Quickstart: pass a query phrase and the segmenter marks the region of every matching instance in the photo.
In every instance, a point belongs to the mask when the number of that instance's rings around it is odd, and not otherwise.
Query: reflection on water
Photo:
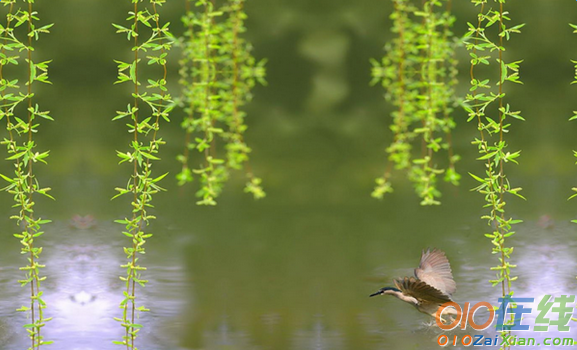
[[[387,349],[438,349],[437,339],[441,333],[460,338],[467,334],[479,334],[494,339],[494,327],[480,333],[469,328],[442,333],[428,317],[418,312],[412,307],[393,298],[368,299],[368,293],[389,283],[391,278],[411,274],[420,256],[420,247],[369,259],[346,270],[338,261],[330,261],[345,236],[336,235],[324,245],[324,251],[301,249],[315,246],[317,237],[302,237],[296,250],[278,243],[278,238],[260,239],[253,226],[249,231],[239,225],[236,238],[198,233],[193,240],[191,231],[179,229],[179,222],[172,222],[172,227],[151,241],[154,246],[146,256],[148,286],[140,291],[140,300],[153,311],[142,316],[141,348],[156,350],[187,349],[195,350],[254,349],[294,350]],[[44,330],[46,338],[57,342],[58,350],[98,350],[119,349],[110,342],[122,337],[122,329],[112,318],[122,312],[118,307],[123,287],[118,277],[123,259],[120,245],[114,241],[116,226],[82,217],[79,224],[53,224],[47,237],[57,231],[61,239],[59,244],[47,243],[45,251],[47,281],[45,285],[48,316],[55,317]],[[546,294],[557,296],[575,294],[574,275],[577,270],[577,244],[571,242],[572,228],[568,224],[536,221],[519,225],[519,234],[525,239],[515,248],[514,261],[519,279],[514,286],[516,297],[534,297],[537,303]],[[487,280],[493,277],[487,266],[497,261],[488,261],[487,249],[469,249],[468,227],[438,239],[449,257],[458,286],[455,298],[458,303],[484,301],[497,305],[499,289],[490,287]],[[15,300],[26,302],[21,289],[14,283],[19,275],[16,266],[3,263],[0,284],[3,297],[0,303],[0,338],[2,349],[23,348],[28,345],[20,326],[23,322],[23,315],[14,316]],[[518,336],[535,337],[540,343],[546,338],[575,336],[575,330],[565,333],[552,327],[547,333],[526,332]],[[363,253],[371,243],[359,240],[347,248]],[[534,308],[533,313],[525,315],[523,324],[534,325],[538,311]],[[8,245],[3,256],[17,262],[13,245]],[[482,311],[476,318],[481,324],[489,314]]]
[[[204,348],[209,349],[252,349],[256,348],[252,342],[249,335],[245,332],[241,330],[232,330],[226,316],[225,316],[216,330],[212,331],[208,330],[203,334],[203,338]]]
[[[112,344],[112,340],[121,340],[124,331],[112,317],[120,317],[122,311],[118,306],[122,297],[123,284],[118,277],[123,270],[119,267],[123,262],[122,249],[115,237],[117,228],[111,224],[98,224],[92,216],[75,216],[68,225],[56,223],[49,228],[47,235],[58,233],[59,237],[58,246],[53,241],[45,245],[43,258],[47,266],[44,270],[44,275],[49,276],[42,286],[45,291],[45,300],[49,306],[46,310],[47,317],[54,317],[42,331],[46,340],[54,340],[58,350],[99,350],[116,349],[120,347]],[[179,255],[173,255],[158,261],[149,261],[152,265],[149,287],[140,291],[139,299],[141,303],[154,309],[149,315],[142,315],[142,323],[148,328],[141,333],[140,341],[149,349],[172,349],[169,345],[177,343],[174,339],[162,337],[161,333],[173,336],[179,332],[164,332],[166,322],[173,322],[173,317],[178,317],[185,301],[182,297],[183,284],[181,263]],[[5,346],[24,348],[28,345],[26,335],[21,332],[22,313],[13,318],[14,299],[20,299],[24,302],[25,290],[19,288],[15,282],[20,273],[2,274],[3,301],[0,312],[4,320],[8,320],[8,335],[12,332],[19,334],[10,339],[6,336],[0,338]],[[3,266],[6,271],[17,271],[17,266]],[[152,329],[159,330],[158,333],[150,333]]]
[[[328,330],[326,325],[322,322],[322,316],[317,315],[311,330],[298,330],[293,337],[293,344],[292,349],[315,350],[338,350],[345,349],[343,336],[338,330]]]

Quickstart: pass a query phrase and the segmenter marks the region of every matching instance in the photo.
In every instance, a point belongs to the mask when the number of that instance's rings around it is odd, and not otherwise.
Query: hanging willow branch
[[[570,84],[577,84],[577,60],[571,60],[571,61],[574,65],[575,72],[574,77],[574,81]],[[577,187],[573,187],[571,191],[576,192],[576,193],[569,197],[569,199],[573,199],[573,198],[577,197]],[[573,111],[573,116],[568,120],[572,121],[573,120],[577,120],[577,111]],[[569,25],[574,29],[573,32],[574,34],[577,33],[577,25],[573,24]],[[573,151],[574,156],[577,157],[577,151]],[[577,223],[577,220],[572,220],[573,223]]]
[[[192,6],[190,1],[186,1],[186,13],[182,20],[187,30],[180,42],[183,49],[180,72],[183,89],[181,100],[186,116],[182,124],[185,134],[185,150],[177,159],[182,163],[182,171],[177,175],[178,183],[182,185],[193,180],[193,173],[199,177],[201,186],[196,195],[201,198],[197,203],[203,205],[215,205],[231,170],[245,169],[248,180],[244,192],[252,193],[255,198],[263,198],[265,194],[261,186],[261,179],[254,176],[248,162],[251,150],[243,138],[247,127],[244,121],[246,114],[241,108],[253,98],[251,91],[257,82],[265,84],[264,60],[257,62],[251,54],[252,46],[240,35],[246,31],[244,24],[246,16],[243,10],[244,0],[228,0],[222,6],[217,8],[212,0],[198,0]],[[195,169],[190,168],[192,150],[198,151],[202,156],[202,166]]]
[[[40,330],[50,318],[46,318],[44,312],[46,305],[40,283],[46,279],[39,271],[46,266],[39,263],[42,250],[35,241],[43,234],[42,225],[51,221],[35,217],[35,209],[34,194],[37,193],[53,199],[48,193],[51,188],[41,188],[34,172],[34,164],[38,162],[45,163],[50,151],[39,152],[35,150],[37,146],[33,136],[38,132],[40,119],[53,120],[48,111],[41,111],[39,105],[33,102],[35,82],[48,83],[48,65],[51,61],[35,62],[33,41],[39,39],[40,34],[48,33],[53,24],[38,26],[39,16],[33,6],[34,0],[24,0],[21,8],[16,0],[2,1],[8,9],[5,25],[0,25],[0,52],[0,84],[2,105],[0,111],[0,120],[5,118],[8,137],[1,142],[7,147],[8,160],[13,162],[14,173],[10,175],[0,175],[9,184],[2,189],[13,195],[18,214],[11,216],[23,230],[13,235],[22,243],[21,253],[27,256],[28,264],[19,269],[25,271],[25,278],[19,281],[22,286],[29,286],[30,296],[30,306],[22,306],[17,310],[27,313],[28,321],[25,326],[31,341],[30,349],[35,350],[53,341],[44,341]],[[5,76],[4,67],[11,65],[19,68],[22,61],[26,62],[22,68],[27,76],[23,89],[18,79]]]
[[[516,266],[509,262],[514,249],[506,244],[507,238],[513,235],[512,226],[522,221],[509,218],[505,212],[505,194],[512,194],[524,199],[519,193],[521,188],[512,188],[505,172],[505,163],[511,162],[516,163],[521,151],[509,152],[504,136],[509,130],[508,118],[523,120],[518,111],[512,111],[509,105],[504,102],[506,95],[504,88],[506,82],[521,83],[518,72],[521,61],[507,63],[503,57],[504,48],[503,42],[510,39],[510,34],[519,33],[524,24],[508,27],[509,16],[504,10],[505,0],[495,0],[499,8],[486,10],[488,0],[472,0],[473,4],[480,6],[477,25],[468,23],[469,30],[465,37],[466,43],[471,59],[471,93],[467,95],[465,108],[469,115],[469,121],[476,121],[480,136],[472,143],[477,146],[480,160],[485,163],[485,173],[479,176],[471,174],[474,179],[480,183],[474,190],[484,195],[489,212],[483,217],[494,230],[490,233],[485,234],[493,243],[492,251],[499,256],[499,264],[491,269],[497,271],[496,278],[490,281],[494,286],[501,285],[501,293],[504,298],[512,295],[512,282],[518,278],[511,275],[511,269]],[[499,67],[493,70],[493,76],[496,76],[496,83],[491,83],[491,79],[479,78],[476,74],[476,67],[480,65],[490,66],[493,59]],[[498,26],[499,36],[494,40],[489,33],[494,26]]]
[[[458,158],[453,153],[450,135],[455,123],[451,115],[452,107],[455,103],[454,90],[456,79],[456,62],[454,54],[456,45],[451,30],[455,18],[450,13],[450,1],[432,0],[424,1],[421,8],[414,6],[410,0],[393,0],[394,11],[391,17],[393,24],[393,30],[398,36],[386,46],[387,55],[382,59],[382,63],[373,60],[373,85],[380,80],[387,91],[386,97],[397,109],[392,113],[393,121],[391,128],[394,134],[392,143],[387,149],[389,163],[383,176],[376,180],[377,184],[371,196],[380,199],[393,190],[390,180],[393,166],[397,169],[406,170],[423,205],[437,205],[441,194],[437,187],[437,177],[445,172],[445,180],[457,185],[460,177],[456,172],[454,165]],[[436,155],[441,150],[447,150],[449,161],[448,169],[444,169]]]
[[[393,123],[390,127],[394,134],[393,142],[387,149],[389,163],[384,175],[376,180],[377,186],[373,192],[372,196],[381,199],[385,194],[394,191],[390,180],[392,163],[398,169],[407,169],[411,163],[412,141],[415,135],[410,131],[409,126],[412,122],[415,109],[414,95],[410,89],[415,83],[415,69],[416,61],[412,55],[415,49],[414,41],[415,33],[411,30],[414,25],[410,16],[415,10],[408,0],[393,0],[394,11],[390,17],[393,23],[392,31],[399,36],[385,46],[387,53],[382,60],[382,64],[375,60],[370,60],[373,66],[372,73],[373,79],[371,83],[373,85],[380,81],[387,90],[386,99],[396,107],[396,111],[392,112]]]
[[[131,151],[117,153],[121,163],[127,162],[133,164],[133,173],[125,188],[115,188],[119,192],[114,198],[127,194],[132,194],[132,217],[115,221],[125,226],[123,234],[131,239],[131,246],[123,248],[129,262],[121,266],[126,269],[126,275],[119,278],[125,282],[124,297],[119,307],[123,310],[122,318],[115,318],[126,329],[122,341],[114,341],[114,343],[126,346],[127,349],[135,349],[135,339],[142,325],[136,322],[137,313],[149,311],[145,306],[137,306],[136,295],[137,284],[144,287],[147,282],[140,274],[146,268],[139,263],[138,254],[145,254],[144,244],[153,234],[143,232],[150,220],[156,218],[148,213],[148,208],[154,207],[151,203],[153,195],[163,190],[158,184],[167,174],[156,177],[152,176],[152,162],[158,159],[159,147],[165,143],[158,135],[161,119],[169,123],[169,113],[173,106],[166,87],[167,67],[167,52],[171,47],[173,40],[169,30],[169,23],[161,25],[158,7],[163,5],[166,0],[150,0],[148,5],[139,6],[139,0],[131,0],[134,7],[128,18],[132,22],[130,28],[115,24],[118,33],[127,34],[128,39],[133,41],[134,58],[132,62],[116,61],[118,65],[118,79],[116,83],[129,83],[133,85],[133,102],[127,106],[127,110],[119,112],[113,120],[128,118],[132,121],[128,126],[128,132],[134,136],[130,144]],[[160,67],[160,77],[146,78],[147,84],[142,92],[140,88],[140,81],[145,79],[141,61],[145,54],[149,66]]]
[[[571,84],[577,84],[577,60],[571,60],[571,61],[574,65],[575,72],[574,76],[574,80]],[[573,198],[577,197],[577,191],[577,187],[573,187],[572,190],[575,193],[569,197],[569,199],[573,199]],[[577,25],[573,24],[569,24],[573,29],[573,34],[577,33]],[[568,120],[577,120],[577,111],[573,111],[573,116]],[[577,151],[573,151],[574,156],[577,157]],[[577,321],[577,317],[570,318],[574,321]],[[571,220],[572,223],[577,223],[577,220]],[[577,304],[575,307],[577,308]]]

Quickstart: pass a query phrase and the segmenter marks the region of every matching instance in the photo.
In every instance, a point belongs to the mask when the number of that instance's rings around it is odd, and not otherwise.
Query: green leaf
[[[502,60],[500,60],[500,64],[501,76],[500,83],[503,84],[507,78],[507,73],[508,75],[507,68],[507,67],[504,61]]]
[[[168,175],[169,174],[168,172],[152,180],[151,182],[155,183],[158,182]]]
[[[0,177],[6,181],[10,183],[15,183],[15,181],[14,180],[9,178],[2,174],[0,174]]]
[[[145,157],[152,160],[159,160],[161,159],[157,157],[149,153],[148,153],[141,151],[140,150],[140,154],[141,154]]]
[[[469,172],[469,175],[479,182],[481,183],[485,183],[486,181],[483,179]]]

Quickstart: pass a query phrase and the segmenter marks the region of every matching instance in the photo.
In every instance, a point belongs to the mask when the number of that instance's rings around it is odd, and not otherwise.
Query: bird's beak
[[[383,294],[383,292],[384,291],[380,290],[379,291],[370,295],[369,297],[371,297]]]

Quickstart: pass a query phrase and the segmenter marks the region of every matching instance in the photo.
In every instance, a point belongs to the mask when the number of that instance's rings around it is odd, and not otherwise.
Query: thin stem
[[[479,108],[477,104],[478,100],[475,98],[473,102],[475,106],[476,115],[478,119],[478,128],[480,132],[481,140],[483,146],[485,143],[485,136],[483,130],[483,125],[481,117]],[[485,2],[481,4],[480,14],[478,17],[478,22],[477,29],[475,33],[475,42],[479,41],[479,32],[481,31],[482,21],[482,17],[481,15],[484,14]],[[475,79],[474,71],[475,65],[471,63],[470,72],[471,81],[474,81]],[[472,50],[473,54],[478,53],[475,45]]]
[[[427,80],[426,78],[427,94],[427,109],[428,111],[426,119],[424,121],[424,125],[426,129],[423,139],[427,144],[432,139],[435,128],[435,112],[433,104],[433,94],[432,89],[433,83],[436,79],[435,74],[436,64],[433,60],[433,36],[436,24],[435,23],[434,13],[433,9],[435,0],[430,0],[428,3],[428,15],[426,23],[427,27],[426,29],[428,34],[427,43],[426,71]],[[425,173],[429,172],[426,187],[427,190],[430,184],[431,176],[430,170],[432,166],[432,148],[428,147],[427,153],[428,161],[423,163],[423,168]]]
[[[212,91],[210,91],[217,81],[217,69],[216,62],[214,59],[214,51],[210,50],[210,44],[207,48],[207,58],[210,63],[210,67],[212,74],[210,83],[206,87],[209,92],[206,96],[212,95]],[[212,136],[210,148],[209,147],[211,157],[216,157],[216,140],[213,134]],[[212,29],[215,20],[213,16],[209,16],[209,22]],[[210,117],[210,128],[214,127],[215,121],[211,114]],[[210,0],[211,7],[211,11],[214,10],[215,4],[215,0]],[[212,111],[212,107],[207,110]],[[211,168],[215,167],[211,164]],[[211,41],[204,41],[208,43]],[[209,101],[210,104],[210,98]]]
[[[499,57],[499,95],[502,96],[504,80],[501,78],[502,76],[503,42],[503,36],[499,35],[499,51],[498,49]],[[499,161],[500,174],[500,202],[503,203],[503,198],[505,190],[504,183],[504,161],[502,156]],[[503,98],[499,98],[499,139],[502,144],[503,141],[503,114],[502,110],[503,104]],[[500,34],[503,32],[503,3],[500,1],[499,12]],[[507,276],[507,288],[505,287],[505,278],[502,282],[502,288],[503,296],[509,295],[510,289],[508,286],[509,276]],[[505,254],[503,249],[504,247],[504,242],[502,239],[500,245],[502,263],[505,267]],[[501,217],[504,221],[504,212],[501,212]]]
[[[185,131],[185,138],[183,154],[183,160],[182,171],[185,172],[189,167],[189,160],[190,152],[189,148],[190,142],[192,136],[192,132],[190,124],[194,118],[194,99],[191,97],[189,97],[189,111],[187,116],[188,122],[187,127]],[[189,18],[187,18],[187,29],[190,34],[189,41],[189,45],[192,45],[194,42],[194,28],[193,21]],[[189,57],[185,56],[190,54],[185,46],[184,52],[184,56],[183,60],[185,60],[184,67],[181,69],[186,69],[186,64],[194,65],[196,63]],[[192,0],[185,0],[185,16],[188,17],[191,12],[190,4]],[[193,69],[191,66],[190,71],[191,79],[190,86],[194,86],[195,82]]]
[[[238,87],[240,70],[239,69],[238,54],[239,48],[239,33],[242,22],[241,14],[243,10],[244,0],[237,0],[238,6],[236,9],[235,18],[233,29],[233,46],[232,50],[233,76],[232,87],[233,105],[233,109],[232,113],[235,126],[235,132],[238,138],[237,142],[244,144],[244,136],[242,130],[242,121],[239,115],[239,96]],[[246,174],[250,182],[254,177],[250,164],[250,161],[247,159],[244,163]]]
[[[31,111],[32,107],[32,70],[33,66],[32,55],[32,36],[28,35],[28,47],[27,51],[28,65],[28,85],[27,89],[28,95],[28,142],[32,143],[32,131],[33,115]],[[37,270],[33,268],[30,271],[32,279],[30,284],[31,294],[31,323],[36,324],[35,305],[35,297],[38,292],[38,286],[39,280]],[[28,162],[28,182],[29,200],[32,201],[32,196],[34,191],[32,171],[33,163],[30,159]],[[32,349],[39,349],[39,341],[36,345],[36,338],[40,339],[40,329],[38,326],[31,335]],[[32,13],[33,9],[31,0],[28,3],[28,33],[32,32],[33,25],[32,20]],[[36,265],[33,246],[34,242],[32,237],[29,244],[30,248],[30,253],[29,257],[30,261],[30,266],[33,267]],[[26,230],[30,233],[33,233],[29,231],[32,230],[31,225],[27,222]],[[41,322],[41,310],[39,305],[38,315]],[[29,219],[33,219],[32,212],[28,214]]]
[[[5,113],[7,120],[7,127],[9,135],[10,142],[9,144],[14,152],[16,151],[15,146],[15,142],[13,133],[12,128],[12,124],[10,118],[11,114],[9,113],[10,109],[7,105],[5,108]],[[8,14],[7,19],[7,24],[4,38],[6,43],[9,35],[8,30],[10,27],[12,19],[12,15],[14,7],[13,1],[10,5]],[[4,65],[0,65],[0,80],[4,80],[3,71]],[[5,88],[1,93],[4,101],[4,99],[6,93]],[[18,169],[20,162],[20,158],[16,159],[17,167]],[[7,52],[3,46],[2,50],[2,54],[5,54]]]
[[[444,112],[444,117],[446,125],[446,134],[448,149],[449,167],[453,170],[455,170],[455,163],[453,150],[452,131],[451,132],[452,127],[448,124],[452,121],[449,114],[449,108],[447,105],[448,103],[447,98],[443,99],[442,108]],[[454,83],[451,80],[455,78],[456,73],[453,74],[451,70],[453,62],[455,59],[456,52],[453,47],[450,47],[451,53],[451,58],[447,59],[446,66],[448,81],[444,82],[448,86]],[[448,43],[450,30],[449,26],[449,22],[450,18],[446,18],[445,23],[443,35],[443,41],[446,45],[453,46]],[[450,17],[452,8],[452,0],[447,0],[446,11],[447,17]]]
[[[211,47],[211,41],[212,37],[211,30],[213,20],[210,15],[214,5],[213,1],[208,1],[204,3],[205,9],[203,21],[204,31],[204,48],[205,52],[204,77],[206,79],[203,83],[205,84],[204,103],[204,115],[203,120],[205,136],[207,142],[210,141],[210,146],[204,149],[205,161],[206,166],[210,171],[209,177],[213,177],[214,171],[214,165],[209,160],[215,155],[215,141],[214,136],[209,129],[213,127],[212,109],[211,102],[212,92],[211,88],[216,79],[216,67],[214,66],[213,55]],[[209,179],[205,182],[211,197],[214,192],[213,185],[213,181]]]
[[[131,295],[131,326],[126,328],[126,333],[127,341],[126,343],[127,349],[134,348],[135,337],[133,324],[135,323],[135,311],[136,307],[135,302],[135,291],[136,287],[134,266],[136,265],[136,256],[137,242],[136,237],[140,228],[140,223],[137,225],[132,227],[133,243],[133,250],[131,260],[131,265],[127,283],[127,294]],[[133,114],[134,128],[134,138],[135,146],[138,145],[138,91],[138,76],[139,62],[138,35],[134,35],[134,63],[135,67],[134,76],[134,95],[134,110]],[[133,178],[133,183],[134,203],[138,203],[138,162],[134,159]],[[138,2],[134,2],[134,29],[135,33],[138,33]],[[133,213],[133,221],[137,219],[136,213]],[[124,309],[126,314],[128,303],[126,303]],[[129,347],[128,339],[130,339],[130,345]]]
[[[162,98],[159,103],[158,109],[156,113],[155,124],[151,145],[156,146],[156,141],[157,133],[159,129],[159,121],[160,117],[163,112],[164,103]],[[159,15],[157,9],[156,3],[153,2],[152,4],[155,20],[156,28],[160,36],[161,34],[161,27],[159,21]],[[162,80],[166,82],[167,76],[167,65],[162,63],[163,72],[163,76]],[[164,98],[166,94],[164,90],[161,90],[160,93],[161,97]],[[161,57],[165,52],[165,50],[162,46],[161,50]],[[147,158],[147,170],[150,164],[150,159]],[[163,45],[163,40],[160,40],[160,45]]]
[[[405,54],[406,56],[405,47],[405,24],[403,20],[404,17],[403,10],[399,4],[399,0],[393,0],[394,10],[398,13],[397,22],[398,36],[399,34],[398,43],[399,43],[398,48],[398,82],[399,90],[398,94],[399,98],[398,103],[398,109],[396,117],[394,121],[397,126],[394,133],[393,140],[393,144],[400,143],[401,135],[406,136],[407,126],[405,118],[405,96],[406,92],[405,79]],[[383,178],[389,179],[392,168],[392,163],[389,159]]]

